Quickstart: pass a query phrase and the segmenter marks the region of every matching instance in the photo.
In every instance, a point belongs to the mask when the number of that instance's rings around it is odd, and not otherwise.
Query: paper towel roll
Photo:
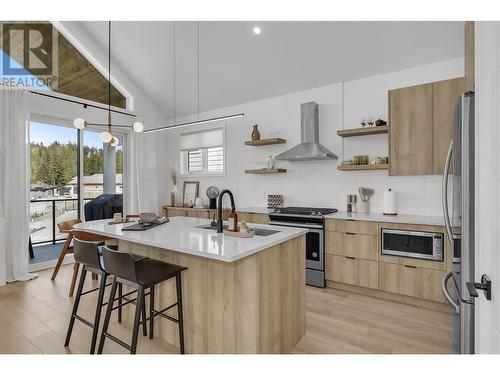
[[[384,205],[383,214],[386,215],[397,215],[397,194],[396,192],[389,189],[389,191],[385,191],[384,194]]]

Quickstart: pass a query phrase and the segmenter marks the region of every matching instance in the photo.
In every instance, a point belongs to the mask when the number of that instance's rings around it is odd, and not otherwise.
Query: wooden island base
[[[176,252],[119,240],[120,250],[187,267],[182,276],[185,345],[187,353],[290,353],[305,334],[305,235],[296,238],[231,263],[183,254]],[[159,317],[155,321],[154,335],[178,347],[178,325]],[[175,302],[175,281],[171,280],[160,285],[155,291],[155,308],[159,310]],[[132,326],[134,306],[128,305],[124,308],[124,323]],[[175,306],[171,311],[173,316],[177,314]],[[147,298],[146,305],[150,306]]]

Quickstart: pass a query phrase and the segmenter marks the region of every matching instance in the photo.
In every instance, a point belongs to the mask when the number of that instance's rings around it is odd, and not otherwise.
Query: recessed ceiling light
[[[257,26],[256,25],[253,29],[253,33],[257,35],[259,35],[261,32],[261,28]]]

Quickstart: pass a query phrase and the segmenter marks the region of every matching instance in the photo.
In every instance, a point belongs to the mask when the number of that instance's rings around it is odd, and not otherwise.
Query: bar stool
[[[180,353],[185,354],[184,343],[182,300],[181,272],[188,268],[148,258],[135,263],[133,254],[116,251],[103,246],[103,256],[106,272],[114,277],[108,304],[99,343],[98,354],[102,353],[106,337],[110,339],[129,350],[131,354],[136,354],[139,325],[149,321],[149,338],[153,339],[154,317],[159,316],[174,322],[178,324],[179,330]],[[117,288],[119,284],[124,284],[137,290],[137,294],[132,336],[132,341],[130,345],[109,333],[108,328]],[[154,309],[155,286],[174,277],[176,278],[176,293],[177,301],[164,309],[158,311]],[[144,319],[146,295],[150,296],[149,318]],[[177,306],[178,318],[174,318],[166,314],[167,310]],[[122,306],[132,301],[127,300]],[[146,289],[150,290],[146,294]],[[141,322],[141,312],[143,317]]]
[[[94,354],[96,345],[101,312],[103,306],[107,305],[107,303],[103,303],[105,288],[113,284],[106,284],[108,274],[103,267],[101,249],[98,243],[73,238],[73,249],[75,261],[79,263],[83,266],[75,299],[69,324],[64,346],[68,346],[70,341],[75,320],[78,320],[92,329],[92,337],[90,350],[90,354]],[[92,323],[78,315],[78,308],[80,303],[81,297],[98,290],[98,297],[95,311],[94,322]],[[100,276],[101,278],[99,287],[83,292],[87,272],[91,272]],[[117,299],[119,302],[119,321],[121,321],[122,297],[121,291]],[[144,335],[146,335],[146,324],[143,324]],[[135,261],[144,259],[142,256]]]

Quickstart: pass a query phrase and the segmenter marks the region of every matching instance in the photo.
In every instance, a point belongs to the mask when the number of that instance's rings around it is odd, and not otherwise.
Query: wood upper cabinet
[[[402,88],[389,91],[389,111],[390,175],[425,175],[442,174],[444,162],[449,143],[451,139],[454,109],[457,99],[465,89],[465,78],[459,78],[415,86]]]
[[[464,44],[465,48],[465,83],[467,91],[475,91],[475,38],[475,25],[474,21],[465,22],[465,32],[464,30],[465,42]]]
[[[455,107],[461,94],[466,91],[466,85],[465,78],[459,78],[437,82],[432,84],[433,88],[433,174],[442,174],[444,171],[444,164],[453,132],[453,126]]]
[[[421,85],[393,90],[389,91],[389,131],[390,153],[390,175],[419,175],[428,174],[433,169],[432,154],[432,129],[433,117],[432,84]]]

